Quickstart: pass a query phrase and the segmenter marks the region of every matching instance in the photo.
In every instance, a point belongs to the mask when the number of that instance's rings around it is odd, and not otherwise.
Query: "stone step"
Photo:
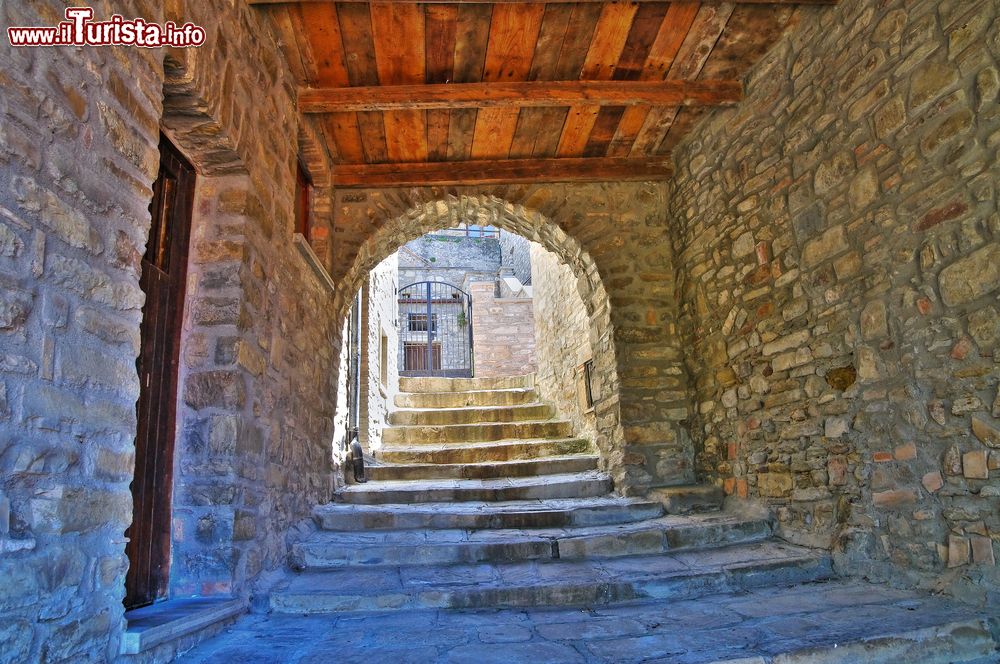
[[[488,608],[548,606],[571,606],[590,607],[647,598],[673,601],[726,592],[737,592],[769,586],[787,585],[829,578],[833,575],[828,553],[770,541],[712,549],[595,560],[550,560],[497,564],[449,565],[407,565],[396,567],[349,568],[305,573],[296,575],[270,595],[270,607],[276,613],[314,614],[425,608]]]
[[[360,566],[432,565],[488,562],[501,563],[548,559],[578,559],[649,555],[676,551],[759,541],[771,535],[770,521],[763,519],[749,519],[726,515],[716,515],[709,517],[665,517],[636,523],[572,528],[540,529],[438,530],[409,530],[362,532],[322,532],[294,546],[291,555],[292,566],[296,569],[313,570]]]
[[[682,485],[678,486],[653,489],[650,493],[651,497],[658,498],[663,504],[666,512],[670,514],[685,514],[697,512],[716,511],[720,510],[725,498],[723,488],[712,485]]]
[[[336,501],[353,504],[371,504],[484,501],[541,500],[560,498],[583,498],[607,495],[612,489],[611,479],[605,474],[595,471],[587,472],[524,478],[441,480],[417,480],[374,482],[347,486],[337,491],[334,497]]]
[[[555,414],[553,407],[549,404],[536,403],[527,405],[505,406],[444,408],[412,409],[400,409],[389,413],[389,422],[394,426],[431,426],[534,421],[551,419]]]
[[[467,529],[554,528],[577,526],[594,526],[636,522],[660,517],[663,513],[662,505],[657,501],[640,498],[625,498],[614,495],[586,499],[555,499],[543,501],[478,502],[372,505],[357,505],[333,503],[316,507],[313,512],[313,519],[321,529],[340,531],[363,531],[393,529]]]
[[[599,457],[592,455],[575,455],[513,461],[458,464],[406,464],[375,466],[365,467],[368,479],[378,481],[424,479],[484,479],[508,477],[521,477],[580,472],[598,469]]]
[[[536,459],[542,457],[561,456],[593,453],[592,441],[582,438],[561,438],[563,439],[490,441],[478,443],[443,444],[434,446],[384,446],[378,454],[380,459],[388,463],[441,464],[458,464]]]
[[[524,389],[534,387],[534,375],[521,375],[517,376],[458,378],[428,377],[401,377],[399,383],[400,392],[419,393],[461,392],[510,389],[517,388]]]
[[[567,421],[528,421],[524,422],[450,425],[436,426],[402,426],[383,429],[383,442],[387,445],[395,444],[406,445],[495,441],[513,439],[563,438],[572,435],[572,424]]]
[[[397,408],[442,408],[511,406],[532,404],[540,399],[535,389],[515,388],[513,389],[431,393],[399,393],[394,398],[394,402]]]

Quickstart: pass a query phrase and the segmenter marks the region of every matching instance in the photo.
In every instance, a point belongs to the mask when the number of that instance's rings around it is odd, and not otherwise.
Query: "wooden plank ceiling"
[[[669,177],[669,153],[701,114],[716,106],[735,103],[742,96],[741,77],[798,18],[798,4],[830,4],[835,0],[627,2],[357,2],[250,0],[273,19],[289,62],[300,84],[299,107],[309,122],[316,123],[332,160],[335,186],[376,186],[560,180],[653,179]]]

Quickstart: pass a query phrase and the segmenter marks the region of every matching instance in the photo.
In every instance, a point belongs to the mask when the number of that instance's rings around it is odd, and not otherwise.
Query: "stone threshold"
[[[122,655],[139,654],[167,642],[177,640],[236,617],[246,612],[248,603],[243,598],[211,597],[209,598],[183,598],[166,600],[144,607],[125,612],[127,627],[122,644]]]

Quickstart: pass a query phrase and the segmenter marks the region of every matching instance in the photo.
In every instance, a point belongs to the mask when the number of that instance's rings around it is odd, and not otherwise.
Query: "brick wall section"
[[[531,244],[528,240],[514,233],[501,229],[499,241],[502,265],[513,269],[514,274],[522,284],[532,284]]]
[[[489,377],[523,375],[533,373],[537,367],[535,348],[535,335],[532,300],[528,298],[499,298],[495,296],[496,286],[494,281],[480,282],[471,283],[473,338],[473,356],[476,377]]]
[[[337,191],[335,197],[333,277],[340,282],[334,315],[342,320],[366,271],[410,240],[464,218],[476,218],[542,244],[570,266],[591,320],[596,374],[600,379],[596,412],[598,445],[604,467],[611,471],[618,490],[626,494],[643,493],[648,487],[693,482],[693,451],[685,422],[689,415],[687,385],[679,328],[673,253],[668,234],[665,183],[594,183],[590,184],[551,184],[483,188],[461,187]]]
[[[143,295],[139,288],[140,261],[148,234],[151,185],[157,171],[162,53],[141,49],[11,49],[5,35],[0,41],[0,279],[0,579],[0,661],[104,661],[116,656],[123,620],[125,560],[123,533],[131,521],[130,483],[134,461],[135,405],[140,388],[135,370]],[[63,17],[64,3],[4,3],[0,8],[2,25],[53,25]],[[158,3],[135,3],[126,10],[159,20]],[[108,11],[107,3],[97,2],[95,12]]]
[[[777,509],[781,535],[833,548],[846,571],[951,587],[955,592],[982,600],[1000,580],[995,564],[1000,528],[996,496],[1000,494],[1000,404],[997,363],[1000,232],[997,197],[1000,106],[997,102],[1000,43],[995,2],[843,1],[833,10],[803,10],[802,28],[779,44],[755,69],[747,84],[748,98],[735,108],[712,115],[676,152],[677,173],[670,196],[692,379],[699,470],[738,495],[764,500]]]
[[[383,429],[387,424],[387,418],[394,396],[398,391],[398,308],[396,294],[398,286],[398,255],[394,254],[384,260],[370,273],[363,297],[363,306],[361,370],[362,380],[360,441],[367,452],[373,452],[381,447]],[[385,385],[381,380],[381,339],[384,334],[387,341],[387,353],[385,359],[387,372]]]
[[[558,258],[536,243],[530,243],[530,261],[535,277],[533,287],[535,340],[537,359],[536,387],[545,400],[555,405],[561,416],[570,418],[578,435],[594,435],[596,425],[594,411],[583,408],[579,396],[578,369],[584,362],[593,358],[590,317],[577,289],[576,279],[570,267],[559,262]],[[595,376],[595,383],[601,379]]]

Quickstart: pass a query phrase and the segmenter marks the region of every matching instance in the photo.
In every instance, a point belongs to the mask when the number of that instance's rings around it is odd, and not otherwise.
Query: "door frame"
[[[160,165],[150,204],[151,224],[146,253],[142,258],[140,284],[147,296],[141,327],[140,352],[136,362],[140,383],[140,395],[136,405],[137,422],[135,468],[131,490],[133,498],[133,521],[127,530],[126,554],[129,560],[124,603],[127,609],[139,608],[164,598],[168,591],[170,562],[174,449],[177,419],[177,398],[179,391],[179,367],[196,175],[195,169],[166,136],[160,133]],[[161,292],[152,293],[153,279],[166,280],[165,299],[160,300]],[[159,315],[150,317],[149,305],[157,307]],[[169,214],[176,222],[162,218]]]

